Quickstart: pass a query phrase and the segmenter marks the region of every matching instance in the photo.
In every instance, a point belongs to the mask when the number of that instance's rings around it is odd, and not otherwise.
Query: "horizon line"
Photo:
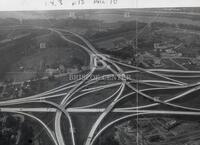
[[[98,9],[96,10],[107,9],[132,9],[161,8],[190,8],[194,7],[196,8],[200,7],[200,1],[198,0],[183,0],[179,1],[169,0],[97,0],[100,1],[104,1],[104,3],[94,3],[94,0],[84,0],[83,4],[78,3],[79,0],[28,0],[0,0],[0,11],[39,11],[60,10],[93,10]]]

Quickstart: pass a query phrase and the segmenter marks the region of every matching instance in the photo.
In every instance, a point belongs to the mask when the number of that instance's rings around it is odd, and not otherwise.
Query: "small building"
[[[200,61],[200,55],[195,58],[199,61]]]
[[[176,46],[173,44],[169,44],[165,42],[166,43],[154,43],[154,49],[157,50],[157,49],[162,50],[168,49],[172,49]]]
[[[198,66],[200,66],[200,56],[196,56],[198,57],[192,59],[192,63]]]
[[[156,59],[155,57],[154,62],[156,65],[160,65],[161,63],[161,59],[157,58]]]
[[[59,70],[57,69],[49,68],[44,71],[46,72],[48,76],[52,76],[59,73]]]
[[[40,49],[45,49],[46,47],[46,42],[40,42]]]
[[[48,44],[49,36],[50,35],[41,35],[43,36],[39,36],[35,38],[36,44],[39,49],[45,49],[49,47],[49,42]]]
[[[59,71],[62,73],[66,72],[65,71],[65,68],[63,64],[62,66],[60,63],[59,67]]]

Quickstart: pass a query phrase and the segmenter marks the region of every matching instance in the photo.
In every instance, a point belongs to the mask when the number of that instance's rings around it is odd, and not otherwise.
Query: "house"
[[[158,67],[162,66],[162,64],[161,59],[157,58],[154,58],[154,67]]]
[[[200,61],[200,55],[195,58],[199,61]]]
[[[46,47],[46,42],[40,42],[40,49],[45,49]]]
[[[59,71],[62,73],[66,72],[65,71],[65,68],[63,64],[62,66],[60,63],[59,67]]]
[[[200,56],[196,56],[198,57],[192,59],[192,63],[198,65],[196,66],[200,66]]]
[[[59,70],[57,69],[49,68],[44,71],[46,72],[48,76],[52,76],[59,73]]]
[[[44,49],[48,48],[48,44],[49,36],[47,35],[41,35],[43,36],[39,36],[35,38],[36,44],[40,49]]]

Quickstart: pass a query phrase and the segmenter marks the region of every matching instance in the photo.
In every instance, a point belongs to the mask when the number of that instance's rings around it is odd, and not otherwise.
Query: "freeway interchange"
[[[77,136],[75,131],[76,127],[72,118],[72,114],[80,113],[85,114],[96,113],[100,114],[93,123],[85,140],[81,145],[94,145],[100,135],[104,133],[105,130],[121,121],[137,117],[143,115],[151,115],[155,114],[166,115],[177,115],[200,116],[200,108],[191,106],[190,104],[186,105],[179,104],[174,102],[187,98],[193,93],[200,91],[200,71],[156,69],[146,69],[124,63],[98,52],[92,44],[86,39],[78,34],[72,32],[64,29],[49,28],[49,30],[57,34],[62,39],[85,50],[88,54],[91,57],[95,56],[105,67],[111,74],[102,74],[97,78],[91,79],[91,76],[99,70],[96,64],[92,64],[89,73],[83,77],[77,80],[45,92],[29,97],[3,101],[0,102],[0,111],[4,112],[21,114],[31,118],[41,124],[51,138],[55,145],[77,145]],[[106,98],[89,105],[73,107],[72,103],[90,94],[106,89],[116,87],[116,91],[111,95],[107,96]],[[55,113],[54,124],[54,130],[50,129],[44,122],[32,114],[33,113]],[[70,138],[70,142],[65,142],[65,137],[62,131],[62,116],[66,117],[70,131],[69,130]],[[124,107],[120,107],[120,103],[129,98],[134,97],[135,101],[135,105]],[[101,85],[98,84],[99,80],[106,75],[106,78],[110,78],[114,76],[118,78],[115,82],[110,81],[109,83]],[[139,77],[134,78],[128,77],[127,73],[136,76],[141,73],[151,77],[151,79],[139,79]],[[160,96],[154,96],[152,92],[161,92],[163,91],[168,92],[168,97],[158,98]],[[44,103],[50,107],[23,107],[24,104],[38,104]],[[107,117],[113,113],[121,115],[117,118],[113,118],[107,123],[102,123]],[[64,34],[68,33],[80,40],[77,42],[68,38]],[[61,96],[63,97],[60,103],[49,100],[52,98],[57,98]],[[139,102],[140,98],[145,99],[152,103],[146,104],[142,104]],[[194,83],[187,83],[186,79],[195,79]],[[162,106],[167,106],[167,109],[157,109],[158,106],[162,108]],[[140,90],[139,86],[146,86]],[[179,92],[171,95],[170,94],[175,91]],[[105,103],[107,107],[99,107],[104,105]],[[15,107],[15,105],[19,105],[22,107]],[[129,92],[124,91],[128,88]],[[125,67],[128,71],[124,71]]]

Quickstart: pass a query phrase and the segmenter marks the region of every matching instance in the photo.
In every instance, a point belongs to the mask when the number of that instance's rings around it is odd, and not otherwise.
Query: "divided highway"
[[[195,92],[200,91],[200,71],[178,70],[152,69],[145,69],[114,60],[98,52],[90,42],[82,36],[70,31],[61,29],[49,28],[49,30],[57,34],[62,39],[69,43],[73,44],[86,51],[90,57],[94,56],[100,60],[102,64],[106,65],[106,69],[113,73],[105,75],[100,73],[101,77],[92,80],[91,77],[97,70],[96,66],[91,68],[90,72],[85,77],[37,95],[24,98],[9,100],[0,102],[0,112],[19,113],[32,118],[44,127],[54,143],[57,145],[77,145],[77,141],[78,135],[74,132],[75,125],[70,115],[74,113],[90,113],[100,113],[97,119],[90,128],[89,133],[82,144],[83,145],[93,145],[99,136],[108,128],[112,126],[117,122],[142,115],[155,114],[182,115],[193,115],[195,116],[200,115],[200,107],[198,108],[183,106],[179,104],[174,104],[173,101],[182,99]],[[76,101],[84,97],[87,97],[87,94],[91,94],[98,91],[103,91],[104,89],[117,87],[114,93],[106,98],[95,103],[88,105],[77,107],[70,106]],[[115,107],[130,96],[136,96],[133,94],[139,94],[139,96],[148,100],[153,103],[147,105],[127,107]],[[52,132],[47,125],[38,118],[32,115],[33,112],[45,113],[46,112],[55,113],[54,128]],[[183,88],[184,91],[167,99],[154,99],[158,96],[149,96],[146,92],[158,90],[169,90],[169,96],[170,94],[170,90],[178,90]],[[69,123],[68,125],[70,129],[69,133],[71,138],[71,143],[65,142],[65,137],[62,132],[61,119],[62,115],[67,119]],[[140,72],[158,78],[153,80],[139,80],[127,77],[127,74],[135,74]],[[114,76],[118,78],[118,82],[110,82],[100,86],[98,83],[100,78],[105,76],[110,77]],[[113,120],[107,124],[102,123],[111,113],[124,113],[124,116]],[[22,106],[25,104],[30,104],[32,103],[43,103],[49,105],[49,107],[28,107]],[[198,83],[189,84],[186,82],[179,80],[180,76],[186,79],[195,78],[199,80]],[[165,105],[173,109],[167,110],[151,110],[151,107],[157,106],[161,106]],[[47,99],[60,97],[63,97],[60,103],[50,101]],[[77,38],[81,44],[73,40],[71,40],[64,34],[69,34]],[[141,85],[147,85],[149,88],[142,89],[138,89],[137,84]],[[97,107],[107,102],[111,102],[105,108]],[[122,70],[125,66],[129,70],[127,71]],[[127,93],[125,89],[129,89],[131,91]],[[14,107],[14,105],[19,105],[22,107]],[[177,111],[172,111],[175,107]]]

